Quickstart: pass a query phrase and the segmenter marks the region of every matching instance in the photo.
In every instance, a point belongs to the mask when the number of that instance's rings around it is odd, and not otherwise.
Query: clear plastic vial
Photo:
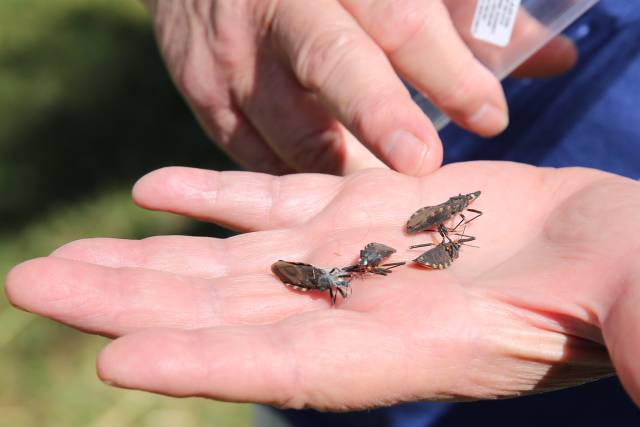
[[[478,60],[482,63],[500,79],[505,77],[544,45],[561,32],[599,0],[444,0],[454,24],[462,38]],[[449,118],[418,93],[414,96],[414,100],[430,118],[438,131],[449,123]]]

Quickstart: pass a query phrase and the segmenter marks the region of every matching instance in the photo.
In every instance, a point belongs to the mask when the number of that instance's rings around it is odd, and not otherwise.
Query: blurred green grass
[[[166,214],[146,212],[132,205],[129,191],[135,180],[149,171],[169,164],[234,170],[235,166],[209,143],[171,84],[157,53],[146,11],[134,0],[1,0],[0,5],[0,278],[15,264],[30,258],[46,255],[57,247],[75,239],[98,236],[140,238],[160,234],[225,235],[224,230]],[[249,407],[196,399],[173,399],[144,393],[114,389],[104,385],[95,377],[95,356],[107,339],[89,336],[10,307],[5,298],[0,299],[0,425],[20,427],[35,426],[246,426],[250,424]]]

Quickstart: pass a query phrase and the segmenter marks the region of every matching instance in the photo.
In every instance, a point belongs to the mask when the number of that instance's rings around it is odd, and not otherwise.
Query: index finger
[[[414,102],[382,50],[362,29],[352,16],[338,3],[333,0],[302,2],[295,0],[278,1],[278,10],[274,14],[272,29],[274,43],[280,47],[284,57],[302,86],[314,92],[325,105],[359,140],[379,158],[395,169],[407,174],[420,175],[430,172],[441,165],[442,149],[439,137],[426,116]]]
[[[345,7],[350,10],[363,27],[386,53],[397,71],[457,123],[478,134],[488,136],[501,132],[508,125],[507,106],[502,89],[497,78],[476,59],[461,38],[449,16],[448,10],[441,1],[407,0],[400,1],[388,0],[340,0]]]

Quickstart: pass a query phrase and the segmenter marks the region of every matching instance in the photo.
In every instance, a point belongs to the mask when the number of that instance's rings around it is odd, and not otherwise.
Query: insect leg
[[[392,263],[382,264],[381,267],[387,267],[386,269],[388,270],[402,265],[406,264],[406,262],[394,262],[396,263]]]
[[[392,269],[400,266],[406,264],[406,262],[397,262],[393,263],[390,263],[384,264],[379,267],[377,267],[375,273],[385,275],[392,272]]]
[[[348,294],[346,290],[341,287],[336,287],[337,291],[339,292],[343,299],[347,298],[348,296]],[[350,291],[350,288],[349,289]]]
[[[433,243],[426,243],[424,244],[413,245],[408,248],[410,249],[413,249],[421,247],[432,246],[435,244]]]
[[[468,211],[478,214],[469,220],[465,222],[465,225],[469,223],[477,218],[482,215],[483,215],[483,212],[481,211],[469,208],[467,208],[467,212]]]
[[[453,232],[464,222],[466,218],[465,217],[461,212],[460,214],[461,220],[452,228],[450,228],[446,231],[449,232]],[[442,236],[442,232],[441,230],[441,234]],[[444,227],[443,225],[442,227]],[[444,235],[443,236],[444,238]]]
[[[468,241],[475,240],[475,237],[473,236],[468,235],[460,233],[455,233],[456,236],[464,237],[469,238],[471,238],[471,240],[460,239],[457,241],[465,240],[463,241]]]
[[[445,226],[441,225],[440,236],[441,234],[442,240],[441,244],[445,244],[445,240],[448,240],[449,243],[452,243],[452,239],[449,236],[449,230]]]
[[[329,290],[331,302],[332,305],[335,305],[336,301],[336,296],[337,296],[332,286],[331,288],[330,286]]]
[[[476,238],[472,236],[468,236],[466,237],[468,238],[460,239],[455,243],[461,244],[465,244],[467,242],[474,241],[475,239]],[[467,246],[471,246],[473,245],[469,245]]]
[[[385,276],[390,272],[386,269],[378,267],[375,267],[370,270],[371,273],[380,275]]]

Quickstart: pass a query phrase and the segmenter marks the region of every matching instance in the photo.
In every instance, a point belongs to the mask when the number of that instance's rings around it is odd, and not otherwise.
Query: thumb
[[[618,375],[625,388],[637,405],[640,405],[640,273],[640,269],[636,269],[626,290],[619,297],[610,310],[603,324],[603,331],[605,340]]]

